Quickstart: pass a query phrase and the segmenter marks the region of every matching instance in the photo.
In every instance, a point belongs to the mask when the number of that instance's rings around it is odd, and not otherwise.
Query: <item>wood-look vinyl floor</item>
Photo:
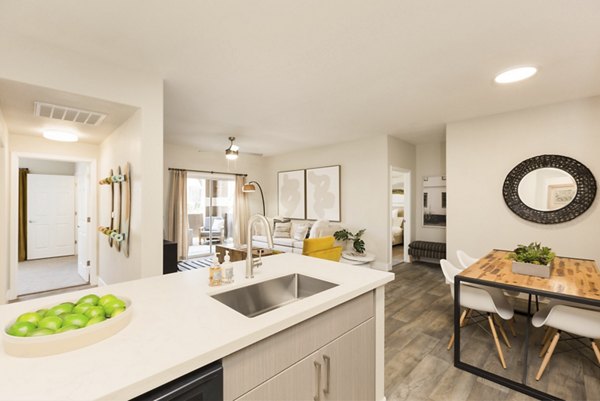
[[[405,400],[417,401],[424,400],[501,400],[512,401],[533,399],[525,395],[453,367],[453,352],[446,350],[453,326],[453,301],[439,265],[420,263],[404,263],[394,267],[395,280],[386,286],[385,394],[388,401]],[[540,381],[534,381],[542,359],[537,356],[544,330],[532,328],[530,332],[531,340],[528,359],[528,384],[566,400],[600,400],[600,367],[593,363],[594,355],[588,343],[578,345],[576,341],[560,341],[549,365]],[[492,337],[476,324],[471,324],[461,330],[462,360],[520,382],[523,367],[522,350],[527,319],[523,316],[517,316],[517,336],[513,337],[505,325],[512,348],[508,349],[503,343],[502,348],[507,365],[506,371],[501,367]],[[527,310],[526,302],[515,300],[516,308]],[[484,320],[481,325],[489,331],[489,327]],[[579,347],[581,351],[574,351],[572,346]]]

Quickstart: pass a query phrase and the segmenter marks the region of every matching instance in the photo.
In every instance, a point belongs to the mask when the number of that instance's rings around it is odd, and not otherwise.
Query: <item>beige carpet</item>
[[[18,264],[17,287],[17,294],[21,295],[67,287],[87,284],[77,272],[77,256],[68,256],[64,257],[52,258],[21,262]]]

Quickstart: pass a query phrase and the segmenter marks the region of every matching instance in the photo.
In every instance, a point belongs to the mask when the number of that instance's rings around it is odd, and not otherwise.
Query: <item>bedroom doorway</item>
[[[411,235],[411,191],[411,171],[406,169],[391,167],[390,176],[390,254],[391,266],[401,263],[409,261],[408,251]]]

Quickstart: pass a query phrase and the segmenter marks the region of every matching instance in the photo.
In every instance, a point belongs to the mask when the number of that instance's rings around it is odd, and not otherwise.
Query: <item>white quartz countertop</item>
[[[218,287],[208,287],[208,268],[149,278],[0,306],[0,323],[3,330],[20,314],[67,301],[75,301],[85,294],[94,293],[101,295],[111,293],[129,298],[132,302],[132,319],[128,326],[111,337],[92,345],[62,354],[33,358],[17,358],[0,351],[0,400],[47,400],[128,399],[152,389],[223,357],[393,280],[393,274],[358,266],[347,265],[290,253],[263,257],[263,266],[256,271],[253,279],[245,280],[245,262],[234,262],[235,283]],[[332,282],[338,286],[253,318],[248,318],[213,299],[210,295],[292,273],[299,273]]]

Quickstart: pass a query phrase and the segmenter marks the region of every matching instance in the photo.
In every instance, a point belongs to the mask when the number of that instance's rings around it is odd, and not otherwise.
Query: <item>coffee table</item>
[[[216,245],[215,248],[217,254],[218,252],[218,259],[220,263],[223,263],[226,251],[229,251],[230,261],[232,262],[244,260],[246,259],[246,247],[236,247],[232,245]],[[258,257],[260,252],[262,257],[268,256],[276,254],[283,253],[281,251],[273,250],[272,249],[258,248],[254,247],[252,250],[253,257]]]

